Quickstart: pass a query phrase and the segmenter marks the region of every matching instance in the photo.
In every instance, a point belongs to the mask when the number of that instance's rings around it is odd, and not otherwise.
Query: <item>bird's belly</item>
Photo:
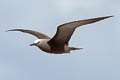
[[[63,49],[62,49],[58,47],[54,47],[54,48],[55,49],[51,48],[51,53],[55,54],[59,54],[70,53],[70,51],[69,47],[65,45]]]

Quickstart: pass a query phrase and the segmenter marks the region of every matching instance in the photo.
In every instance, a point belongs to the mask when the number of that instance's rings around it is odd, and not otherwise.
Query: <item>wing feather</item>
[[[18,31],[30,34],[35,36],[40,39],[50,39],[50,37],[44,34],[33,30],[21,29],[11,29],[13,30],[9,30],[6,32],[11,31]]]
[[[114,16],[105,16],[107,17],[102,17],[89,19],[76,21],[67,23],[65,24],[61,24],[63,25],[58,26],[57,31],[53,38],[49,41],[49,43],[53,43],[57,45],[61,45],[68,44],[69,41],[72,35],[76,28],[81,26],[84,25],[94,23],[99,21],[102,20],[112,17]]]

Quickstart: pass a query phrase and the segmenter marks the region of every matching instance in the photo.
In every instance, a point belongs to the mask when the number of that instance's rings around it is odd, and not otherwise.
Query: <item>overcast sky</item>
[[[0,0],[0,34],[1,38],[0,43],[0,80],[120,80],[120,46],[120,19],[120,0]],[[70,46],[85,48],[83,50],[71,52],[71,54],[54,55],[46,53],[40,50],[36,47],[31,47],[28,45],[32,43],[37,39],[33,36],[26,34],[18,32],[4,32],[7,30],[17,28],[33,29],[47,34],[52,37],[55,33],[58,25],[68,22],[85,19],[104,16],[114,15],[115,17],[104,20],[94,24],[86,25],[76,30],[70,42]]]

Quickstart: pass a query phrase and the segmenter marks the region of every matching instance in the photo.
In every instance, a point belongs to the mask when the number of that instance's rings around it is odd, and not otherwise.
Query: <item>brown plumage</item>
[[[72,50],[78,50],[83,48],[79,48],[69,47],[69,43],[68,45],[70,39],[76,28],[77,28],[83,25],[94,23],[99,21],[102,20],[112,17],[114,16],[105,16],[107,17],[102,17],[89,19],[76,21],[67,23],[65,24],[61,24],[63,25],[58,26],[57,31],[53,38],[51,38],[48,36],[42,33],[36,31],[30,30],[21,29],[17,29],[7,30],[10,31],[19,31],[31,34],[37,37],[38,38],[40,39],[38,40],[37,40],[31,45],[34,45],[38,47],[44,51],[50,53],[59,53],[57,54],[64,53],[68,53]]]
[[[11,31],[21,31],[22,32],[31,34],[35,36],[40,39],[50,39],[50,37],[42,33],[32,30],[20,29],[11,29],[13,30],[9,30],[6,32]]]

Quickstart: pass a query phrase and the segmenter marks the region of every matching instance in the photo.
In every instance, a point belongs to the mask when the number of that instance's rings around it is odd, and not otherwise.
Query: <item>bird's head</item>
[[[29,45],[31,46],[36,46],[40,44],[42,42],[40,41],[42,40],[38,39],[34,41],[35,42]]]

